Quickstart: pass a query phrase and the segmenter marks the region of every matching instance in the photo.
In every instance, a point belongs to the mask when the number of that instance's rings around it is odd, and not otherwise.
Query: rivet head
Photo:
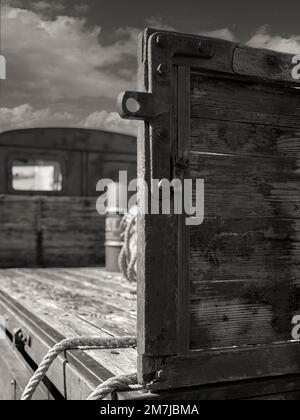
[[[166,75],[167,73],[168,68],[166,64],[159,64],[158,68],[157,69],[158,74],[162,76]]]
[[[163,43],[162,36],[160,35],[158,35],[156,39],[156,45],[161,48],[163,47]]]
[[[162,381],[166,380],[166,372],[162,370],[158,370],[160,371],[157,371],[156,375],[156,379],[160,381]]]

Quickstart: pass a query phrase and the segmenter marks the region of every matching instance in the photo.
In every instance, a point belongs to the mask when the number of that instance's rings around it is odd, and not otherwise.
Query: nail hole
[[[135,113],[139,111],[141,107],[140,103],[134,98],[128,98],[126,102],[126,106],[127,110],[131,113]]]

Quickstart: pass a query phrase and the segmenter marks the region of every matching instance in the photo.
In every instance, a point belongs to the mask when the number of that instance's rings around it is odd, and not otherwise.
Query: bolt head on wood
[[[161,48],[163,47],[163,43],[162,36],[160,35],[158,35],[156,39],[156,45]]]
[[[166,372],[162,370],[159,370],[156,374],[156,379],[160,381],[162,381],[166,380]]]
[[[159,64],[159,65],[157,69],[158,74],[162,76],[165,76],[167,73],[168,68],[166,64]]]
[[[156,135],[159,137],[167,137],[168,132],[167,131],[166,129],[160,128],[162,129],[158,129],[156,132]]]

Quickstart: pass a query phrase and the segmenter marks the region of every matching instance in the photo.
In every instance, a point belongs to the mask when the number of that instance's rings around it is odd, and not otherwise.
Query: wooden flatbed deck
[[[131,285],[118,274],[110,274],[101,268],[63,269],[54,269],[16,269],[0,270],[0,295],[5,303],[5,297],[9,296],[11,302],[31,315],[43,324],[56,331],[58,336],[68,337],[81,336],[97,336],[105,338],[131,336],[136,336],[136,285]],[[95,361],[95,372],[98,366],[114,375],[135,372],[137,367],[137,349],[129,348],[113,350],[101,350],[85,351],[87,355]]]

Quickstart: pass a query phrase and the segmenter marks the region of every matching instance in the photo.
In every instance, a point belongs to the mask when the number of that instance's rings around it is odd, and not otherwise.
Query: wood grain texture
[[[243,123],[228,121],[223,121],[195,118],[191,120],[191,145],[192,151],[197,152],[226,154],[244,156],[258,156],[273,157],[277,156],[298,157],[300,153],[300,130],[293,128],[280,127],[251,123]]]
[[[88,269],[81,269],[22,269],[0,270],[0,291],[7,294],[31,313],[56,330],[58,334],[65,337],[84,336],[97,336],[105,339],[113,337],[136,336],[136,292],[135,287],[129,284],[120,275],[110,275],[103,269],[92,268]],[[136,371],[136,349],[127,349],[90,351],[86,352],[100,365],[106,368],[113,374],[129,373]],[[34,347],[38,343],[32,343]]]
[[[296,218],[300,216],[299,185],[300,178],[299,171],[299,161],[297,157],[291,158],[276,158],[228,156],[205,155],[192,153],[190,167],[190,176],[194,179],[204,179],[205,185],[205,217],[233,218],[238,217],[265,217]]]
[[[300,296],[299,245],[299,220],[293,221],[274,218],[251,218],[246,221],[242,219],[218,220],[214,219],[208,220],[202,226],[191,229],[190,272],[191,290],[191,348],[207,348],[246,345],[283,341],[291,339],[292,316],[299,313],[300,307],[299,300]]]
[[[233,63],[232,65],[234,72],[248,76],[253,76],[258,78],[267,79],[270,81],[285,81],[294,84],[298,81],[292,78],[292,67],[293,69],[292,59],[293,55],[289,54],[281,53],[264,49],[256,49],[244,46],[239,46],[234,50]]]
[[[192,349],[203,349],[273,343],[291,340],[291,318],[300,311],[299,300],[300,296],[299,197],[299,160],[300,142],[299,133],[292,119],[299,116],[299,93],[291,88],[214,78],[192,75],[192,91],[191,148],[190,177],[205,180],[205,221],[203,225],[190,229],[190,280],[191,284],[190,305],[191,326],[190,331],[190,344]]]
[[[292,128],[299,128],[300,98],[298,89],[270,85],[268,84],[258,84],[252,81],[243,81],[201,76],[200,74],[192,74],[191,79],[191,119],[197,119],[201,118],[237,122],[243,122],[266,125],[271,125]]]

